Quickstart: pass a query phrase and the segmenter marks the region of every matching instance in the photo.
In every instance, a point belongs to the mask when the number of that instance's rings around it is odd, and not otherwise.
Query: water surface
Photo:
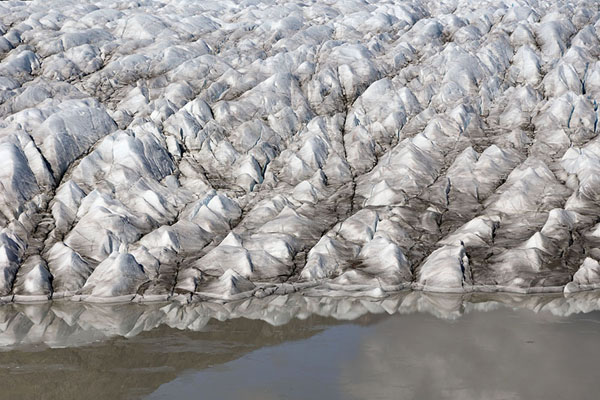
[[[171,304],[101,306],[61,303],[25,306],[11,305],[2,307],[0,323],[0,381],[4,390],[0,398],[41,399],[321,399],[597,399],[600,322],[598,295],[589,293],[578,297],[546,296],[446,296],[403,294],[386,299],[307,299],[291,297],[224,304],[175,305]]]

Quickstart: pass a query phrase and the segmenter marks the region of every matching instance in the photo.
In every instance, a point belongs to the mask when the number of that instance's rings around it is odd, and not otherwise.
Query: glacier
[[[435,0],[360,0],[130,1],[0,1],[0,302],[25,302],[61,299],[90,302],[235,301],[292,295],[385,297],[402,290],[461,293],[478,292],[576,292],[600,288],[600,147],[597,100],[600,96],[600,4],[593,0]]]

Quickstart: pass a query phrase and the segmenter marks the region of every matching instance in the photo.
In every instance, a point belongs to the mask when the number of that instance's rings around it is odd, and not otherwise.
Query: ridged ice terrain
[[[358,293],[376,297],[406,288],[435,291],[572,291],[600,288],[600,147],[597,100],[600,96],[600,4],[596,1],[535,0],[279,1],[103,1],[0,1],[0,298],[19,301],[66,297],[88,301],[230,299],[309,290],[324,295]]]

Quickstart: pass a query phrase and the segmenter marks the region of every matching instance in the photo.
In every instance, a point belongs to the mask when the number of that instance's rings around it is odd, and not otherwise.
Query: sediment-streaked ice
[[[529,292],[590,290],[600,287],[600,180],[599,101],[600,91],[600,10],[597,1],[420,1],[240,2],[180,1],[124,3],[111,0],[79,1],[0,2],[0,296],[5,301],[32,301],[63,298],[96,301],[140,301],[203,298],[232,300],[309,290],[319,294],[384,296],[404,288],[447,292],[500,291]]]

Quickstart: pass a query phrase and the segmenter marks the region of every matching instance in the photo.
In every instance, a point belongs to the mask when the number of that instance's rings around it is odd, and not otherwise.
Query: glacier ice
[[[88,301],[229,300],[295,292],[380,296],[406,288],[440,292],[507,291],[518,292],[579,291],[600,288],[600,143],[598,136],[600,81],[600,9],[596,1],[491,0],[329,2],[219,1],[118,2],[112,1],[12,1],[0,2],[0,300],[21,302],[63,298]]]

